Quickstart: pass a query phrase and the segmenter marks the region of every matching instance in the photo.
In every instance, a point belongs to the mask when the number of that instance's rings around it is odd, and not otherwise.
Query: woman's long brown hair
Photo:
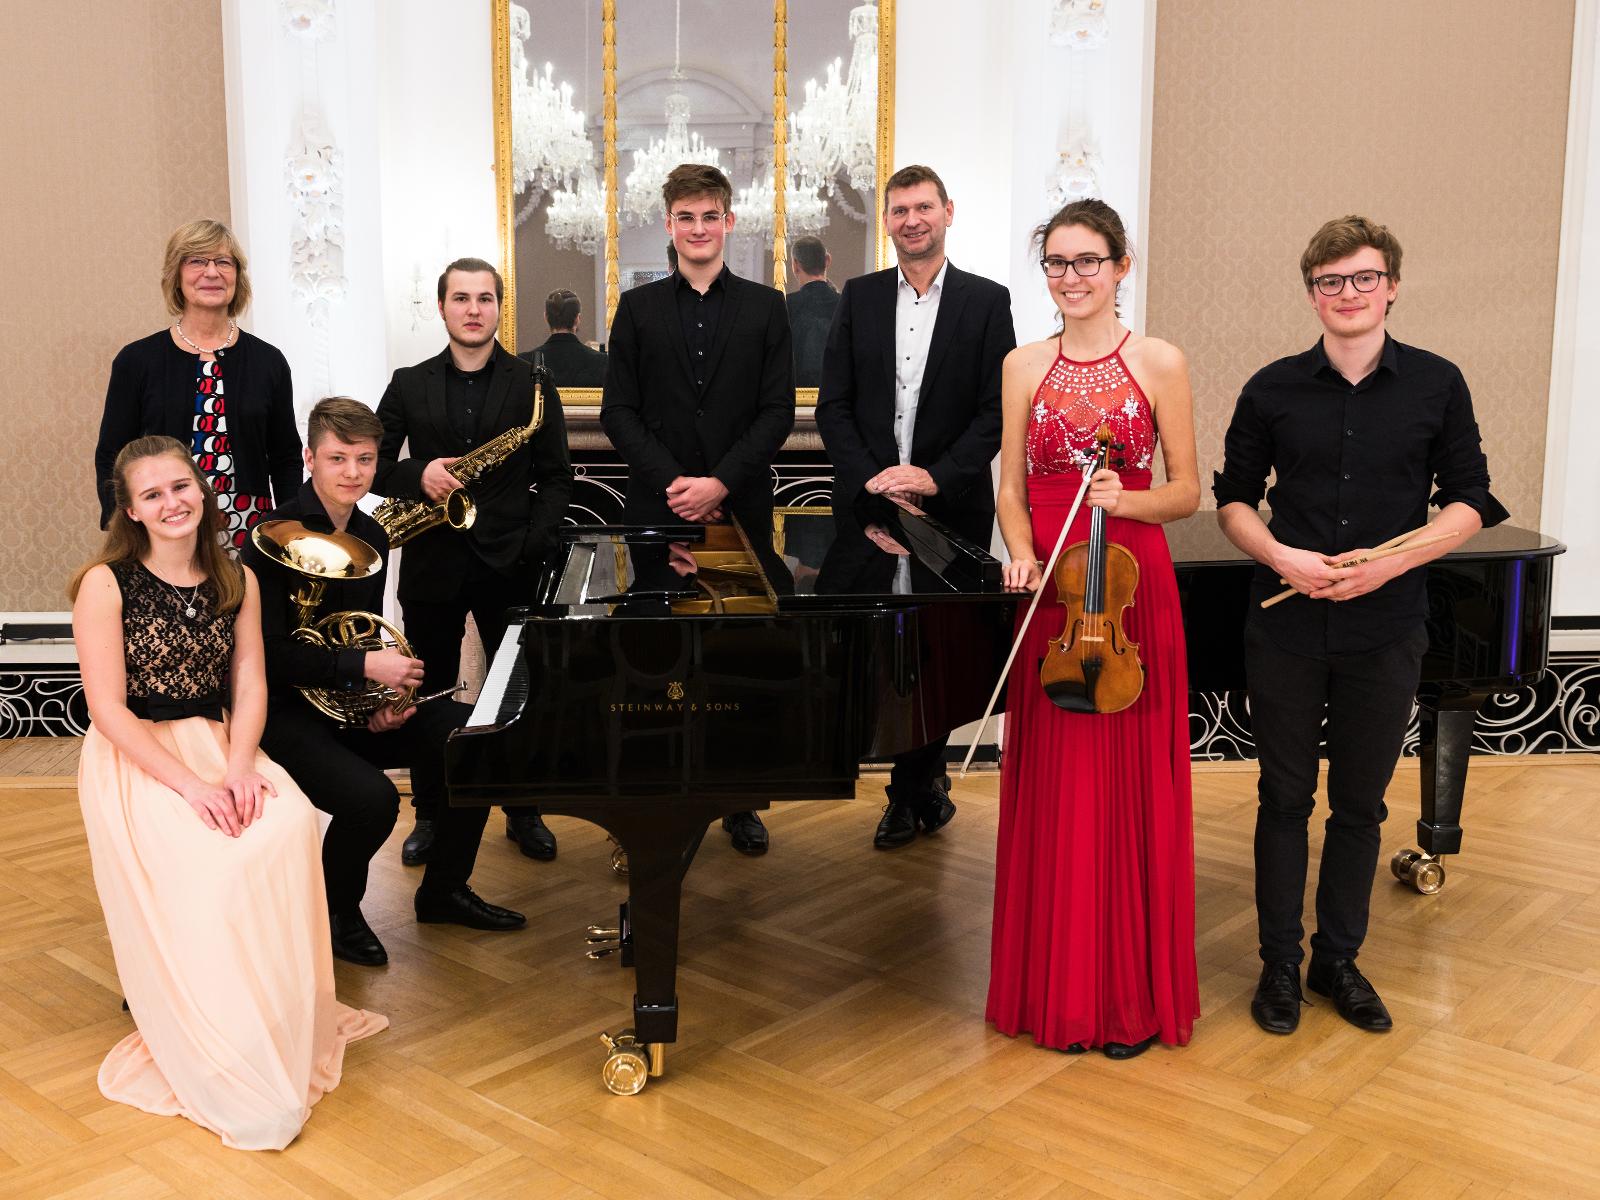
[[[75,601],[86,573],[99,564],[141,561],[150,551],[150,537],[143,524],[132,520],[126,513],[132,502],[128,480],[133,464],[150,457],[171,456],[181,460],[188,468],[204,499],[193,564],[199,573],[215,587],[219,612],[235,611],[242,602],[246,590],[241,566],[224,550],[219,539],[225,525],[215,494],[196,468],[188,450],[174,438],[152,434],[130,442],[118,453],[113,470],[115,505],[100,552],[75,572],[67,588],[68,598]]]

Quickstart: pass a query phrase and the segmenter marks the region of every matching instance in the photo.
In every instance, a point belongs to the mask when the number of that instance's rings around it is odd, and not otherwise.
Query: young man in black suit
[[[576,294],[566,289],[559,289],[550,293],[545,302],[545,312],[550,334],[546,341],[533,350],[521,353],[517,356],[531,363],[540,355],[556,386],[578,388],[600,388],[604,382],[608,355],[587,345],[580,339],[581,301]]]
[[[731,187],[725,175],[712,165],[682,164],[669,173],[663,188],[667,225],[678,260],[674,274],[623,293],[612,324],[601,420],[605,433],[630,468],[624,510],[628,523],[703,523],[734,515],[751,537],[770,538],[772,515],[771,465],[794,421],[794,383],[790,332],[783,295],[777,290],[733,275],[724,262],[724,240],[734,225]],[[737,850],[759,855],[768,849],[767,832],[755,813],[740,813],[723,820]]]
[[[436,691],[457,682],[466,614],[472,613],[487,656],[493,656],[504,633],[506,609],[529,603],[532,584],[568,506],[573,478],[559,393],[546,381],[542,424],[529,442],[471,486],[477,519],[466,532],[442,524],[419,535],[404,546],[397,593],[408,637],[426,665],[425,691]],[[438,503],[461,483],[447,469],[463,454],[532,418],[534,372],[530,365],[504,350],[495,340],[503,288],[498,270],[482,259],[464,258],[449,264],[438,281],[438,302],[449,340],[445,350],[420,364],[396,371],[376,411],[384,427],[374,492],[387,496]],[[547,861],[556,857],[556,841],[534,807],[507,808],[507,833],[529,857]],[[427,861],[438,809],[416,804],[416,827],[401,848],[406,865]],[[409,457],[400,459],[403,444],[409,442]]]
[[[912,591],[909,564],[878,549],[863,533],[851,512],[861,493],[901,496],[982,548],[990,543],[995,510],[990,468],[1001,439],[1001,364],[1016,343],[1007,288],[949,264],[943,247],[955,208],[936,172],[916,164],[893,173],[885,187],[883,219],[899,265],[847,281],[827,341],[816,413],[817,425],[835,473],[832,502],[838,532],[825,569],[842,589]],[[948,735],[894,759],[886,806],[873,841],[878,848],[896,848],[946,825],[956,812],[943,770]]]
[[[819,385],[827,337],[840,294],[826,277],[832,259],[821,239],[806,235],[795,240],[790,253],[791,276],[796,288],[788,295],[787,304],[793,340],[796,369],[796,386],[815,387]]]
[[[436,846],[414,900],[418,921],[503,931],[523,927],[523,915],[481,900],[468,885],[486,817],[486,809],[445,807],[444,742],[470,716],[470,707],[444,697],[400,711],[381,707],[361,726],[344,728],[309,702],[299,689],[310,686],[337,694],[360,692],[370,681],[395,689],[419,687],[425,664],[394,649],[367,651],[312,645],[293,636],[301,621],[294,597],[307,578],[268,556],[253,541],[245,544],[241,559],[258,578],[269,695],[262,749],[285,768],[315,805],[332,817],[321,847],[334,955],[366,967],[386,964],[387,952],[361,912],[370,860],[391,833],[398,813],[398,792],[383,768],[406,766],[419,802],[440,807]],[[298,522],[314,533],[346,532],[373,547],[383,566],[365,578],[328,581],[310,621],[342,611],[381,612],[385,590],[388,544],[383,528],[356,506],[371,486],[383,430],[372,410],[347,397],[320,400],[309,415],[304,459],[310,475],[297,494],[263,518]]]

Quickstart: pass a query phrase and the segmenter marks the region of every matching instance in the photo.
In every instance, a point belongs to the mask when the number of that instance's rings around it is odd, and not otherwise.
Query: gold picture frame
[[[494,155],[501,271],[505,288],[498,339],[509,352],[516,353],[518,296],[515,245],[515,201],[512,166],[511,63],[511,0],[489,0],[492,8]],[[601,63],[603,93],[603,179],[607,199],[605,283],[606,298],[605,328],[609,328],[620,294],[618,242],[616,0],[602,0]],[[787,0],[773,0],[774,231],[772,248],[775,286],[783,287],[787,263],[786,221],[784,212],[787,128]],[[877,0],[878,18],[876,199],[881,203],[885,183],[893,170],[896,0]],[[601,388],[563,388],[562,402],[567,408],[600,404]],[[881,221],[875,217],[875,263],[880,269],[890,262],[889,244]],[[815,407],[816,388],[796,389],[797,407]]]

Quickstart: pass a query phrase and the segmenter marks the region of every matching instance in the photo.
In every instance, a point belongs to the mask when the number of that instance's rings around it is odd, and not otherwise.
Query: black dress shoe
[[[1102,1052],[1107,1058],[1120,1061],[1134,1058],[1142,1054],[1157,1041],[1158,1035],[1153,1034],[1139,1042],[1130,1044],[1115,1042],[1107,1042],[1101,1045]]]
[[[910,843],[916,836],[918,821],[916,809],[911,803],[895,799],[894,792],[890,789],[890,797],[876,830],[873,841],[874,847],[880,849],[898,848]]]
[[[557,855],[557,843],[554,835],[544,823],[536,810],[507,812],[506,837],[517,842],[523,855],[541,861],[552,861]]]
[[[386,951],[358,908],[342,913],[329,914],[332,949],[334,956],[357,965],[380,966],[389,962]]]
[[[418,923],[450,923],[486,931],[508,931],[521,928],[527,923],[524,914],[486,902],[466,885],[462,885],[448,892],[433,894],[421,889],[416,893],[414,905]]]
[[[723,818],[721,827],[731,835],[731,843],[735,850],[746,855],[757,856],[765,854],[769,847],[769,838],[767,830],[754,812],[741,812]]]
[[[1306,977],[1307,986],[1314,992],[1332,998],[1339,1015],[1356,1027],[1369,1032],[1386,1032],[1393,1028],[1392,1018],[1374,988],[1356,967],[1353,959],[1337,959],[1323,962],[1313,958]]]
[[[949,777],[945,776],[933,781],[930,789],[915,805],[917,822],[925,834],[931,834],[949,823],[956,813],[956,805],[949,798]]]
[[[1298,962],[1270,961],[1264,964],[1258,985],[1250,1005],[1251,1014],[1260,1028],[1267,1032],[1282,1035],[1293,1033],[1297,1029],[1303,1003]]]
[[[401,858],[403,865],[410,866],[428,863],[434,841],[434,821],[430,818],[417,817],[412,831],[403,842]]]

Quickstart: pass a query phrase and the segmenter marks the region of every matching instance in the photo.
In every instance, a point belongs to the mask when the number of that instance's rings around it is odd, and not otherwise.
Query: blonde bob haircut
[[[213,219],[201,219],[181,225],[170,237],[166,248],[162,276],[163,299],[172,316],[181,316],[186,305],[180,284],[184,261],[191,256],[226,254],[236,262],[235,289],[227,310],[230,317],[235,317],[248,307],[252,294],[247,272],[247,261],[239,241],[228,226]]]

